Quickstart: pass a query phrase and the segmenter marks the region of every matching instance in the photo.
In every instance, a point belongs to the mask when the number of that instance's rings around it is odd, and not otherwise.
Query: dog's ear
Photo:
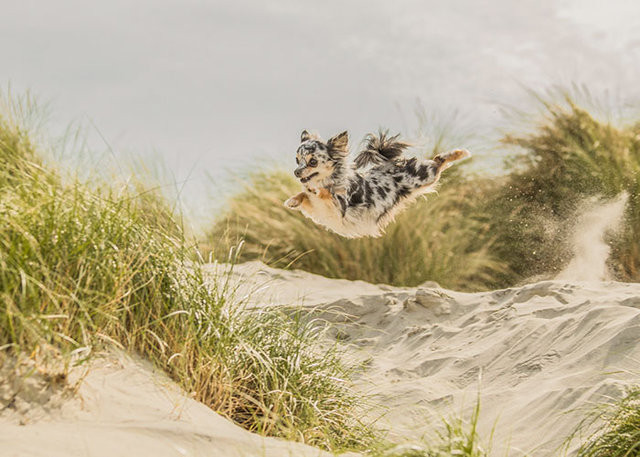
[[[304,142],[310,139],[311,137],[311,136],[307,130],[303,130],[301,134],[301,142]]]
[[[334,153],[339,156],[347,156],[348,140],[349,140],[347,131],[345,131],[331,138],[327,141],[327,145],[330,152]]]

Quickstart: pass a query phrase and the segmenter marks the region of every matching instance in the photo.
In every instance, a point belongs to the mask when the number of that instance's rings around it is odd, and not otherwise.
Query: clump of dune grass
[[[544,102],[546,115],[531,134],[506,135],[503,142],[509,147],[518,147],[522,152],[511,164],[512,170],[503,188],[491,201],[488,210],[496,224],[498,238],[496,254],[510,265],[514,280],[542,274],[551,274],[559,270],[570,260],[571,252],[568,240],[570,233],[581,228],[574,225],[582,202],[587,198],[610,199],[625,191],[629,195],[622,232],[610,240],[613,246],[613,252],[609,260],[610,266],[619,280],[640,280],[640,123],[621,127],[597,120],[566,95],[563,102]]]
[[[468,179],[450,169],[437,192],[419,200],[388,227],[384,236],[379,238],[345,239],[315,224],[301,215],[284,207],[282,202],[299,190],[299,183],[288,173],[280,171],[265,172],[254,174],[241,192],[231,198],[224,216],[219,219],[206,239],[218,248],[217,255],[222,259],[227,248],[244,239],[245,247],[240,260],[261,260],[276,267],[285,268],[290,266],[329,277],[366,280],[370,282],[414,286],[431,279],[447,287],[465,290],[486,288],[497,274],[504,272],[504,267],[491,254],[493,242],[490,219],[474,209],[479,207],[484,194],[495,184],[490,180]]]
[[[90,184],[65,177],[44,163],[26,131],[5,112],[0,113],[0,304],[0,360],[42,347],[52,347],[64,354],[89,354],[103,348],[117,347],[146,358],[165,371],[193,397],[250,430],[300,441],[330,449],[364,447],[371,436],[371,428],[356,421],[356,410],[362,399],[349,391],[348,371],[335,348],[320,346],[322,334],[312,323],[287,316],[277,310],[254,310],[235,301],[226,277],[208,278],[199,262],[192,261],[195,250],[163,197],[139,184],[106,185],[98,177]]]
[[[453,414],[442,418],[440,426],[431,433],[423,437],[419,442],[396,445],[388,445],[373,451],[372,455],[376,457],[448,457],[452,456],[471,457],[486,457],[490,455],[491,445],[493,437],[489,437],[487,445],[483,445],[478,429],[481,407],[479,395],[470,416],[466,419],[463,414]]]
[[[478,396],[475,406],[469,419],[465,420],[463,416],[455,416],[449,419],[443,419],[444,425],[443,431],[438,432],[439,442],[432,451],[430,455],[433,457],[459,455],[467,457],[487,457],[490,453],[491,436],[486,448],[482,445],[480,436],[478,432],[478,423],[480,415],[480,400]]]
[[[564,444],[568,447],[577,438],[587,432],[587,436],[574,453],[579,457],[640,457],[640,387],[636,386],[629,389],[622,398],[610,404],[600,405],[581,422]]]

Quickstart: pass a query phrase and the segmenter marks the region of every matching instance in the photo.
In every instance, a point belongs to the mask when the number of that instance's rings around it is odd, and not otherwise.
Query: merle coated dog
[[[403,153],[409,145],[399,140],[399,135],[391,136],[383,132],[368,135],[365,140],[365,147],[356,157],[353,163],[348,162],[348,132],[343,132],[324,142],[319,136],[310,134],[305,129],[301,136],[301,144],[297,150],[295,175],[303,185],[303,191],[287,200],[284,206],[300,211],[315,222],[345,237],[356,238],[367,236],[376,237],[383,235],[385,227],[392,222],[397,214],[419,196],[431,191],[439,179],[441,172],[453,162],[471,156],[468,151],[460,149],[436,155],[431,161],[404,157]]]

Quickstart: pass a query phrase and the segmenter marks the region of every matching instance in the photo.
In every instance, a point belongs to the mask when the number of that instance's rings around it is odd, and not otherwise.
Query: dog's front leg
[[[284,202],[284,206],[290,209],[298,210],[302,210],[302,206],[309,205],[309,197],[306,192],[303,191],[291,197]]]
[[[341,206],[337,197],[332,190],[325,188],[320,188],[310,199],[312,204],[327,218],[339,223],[344,215],[343,211],[341,210]]]

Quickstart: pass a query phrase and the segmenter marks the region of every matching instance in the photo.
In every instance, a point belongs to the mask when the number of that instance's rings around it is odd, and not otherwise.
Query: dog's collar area
[[[302,178],[300,178],[300,182],[305,183],[309,181],[312,178],[318,175],[320,173],[316,172],[315,172],[310,175],[306,177]]]

